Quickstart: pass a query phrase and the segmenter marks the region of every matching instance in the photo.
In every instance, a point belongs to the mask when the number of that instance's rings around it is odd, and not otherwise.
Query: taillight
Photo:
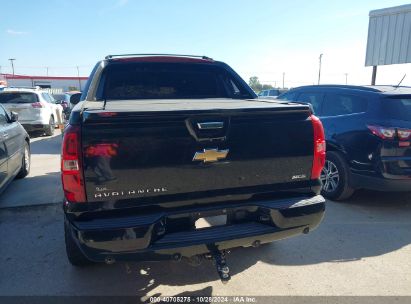
[[[311,114],[311,120],[313,128],[314,138],[314,151],[312,168],[311,175],[311,179],[319,179],[320,175],[325,163],[326,153],[326,145],[324,131],[323,126],[320,120],[315,116]]]
[[[34,108],[44,108],[44,105],[40,102],[34,102],[36,103],[32,103],[31,106]]]
[[[409,129],[397,129],[397,133],[400,140],[410,140],[411,138],[411,130]]]
[[[65,197],[68,202],[76,203],[78,202],[86,202],[85,195],[84,178],[83,178],[81,158],[81,146],[80,127],[68,125],[65,130],[62,146],[61,161],[61,171],[62,183]]]
[[[373,134],[383,139],[393,139],[397,137],[400,140],[410,140],[411,138],[411,131],[410,129],[406,129],[391,127],[387,127],[372,125],[371,125],[366,126],[370,129]]]
[[[395,128],[386,127],[373,125],[369,125],[367,126],[373,134],[383,139],[393,139],[395,136]]]

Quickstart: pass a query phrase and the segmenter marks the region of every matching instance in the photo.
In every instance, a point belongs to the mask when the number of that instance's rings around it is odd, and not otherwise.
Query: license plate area
[[[207,216],[198,218],[195,222],[195,228],[196,230],[213,227],[219,226],[223,226],[227,224],[227,215],[225,214],[221,214],[219,215]]]
[[[203,210],[199,212],[194,212],[170,215],[165,219],[164,224],[166,233],[173,233],[190,231],[216,227],[226,226],[230,225],[256,221],[259,215],[258,208],[259,207],[254,206],[250,207],[231,209],[227,208],[215,210]]]

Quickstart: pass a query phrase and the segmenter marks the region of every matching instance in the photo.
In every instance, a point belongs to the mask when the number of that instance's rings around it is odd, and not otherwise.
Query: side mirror
[[[56,99],[55,104],[62,104],[62,100],[57,100]]]
[[[78,104],[80,100],[81,96],[81,94],[75,94],[71,96],[70,99],[70,103],[74,105]]]
[[[17,122],[18,120],[18,113],[12,111],[10,114],[10,122]]]

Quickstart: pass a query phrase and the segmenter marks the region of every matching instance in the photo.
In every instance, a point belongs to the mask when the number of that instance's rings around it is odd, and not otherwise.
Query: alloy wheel
[[[326,192],[332,192],[336,190],[338,186],[339,182],[339,172],[336,166],[332,161],[326,160],[325,165],[321,173],[320,177],[322,184],[322,189]]]

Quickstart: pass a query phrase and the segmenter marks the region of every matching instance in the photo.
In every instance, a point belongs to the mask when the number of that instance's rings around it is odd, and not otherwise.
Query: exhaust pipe
[[[111,265],[115,263],[116,262],[114,258],[110,256],[109,256],[105,258],[105,262],[107,265]]]

